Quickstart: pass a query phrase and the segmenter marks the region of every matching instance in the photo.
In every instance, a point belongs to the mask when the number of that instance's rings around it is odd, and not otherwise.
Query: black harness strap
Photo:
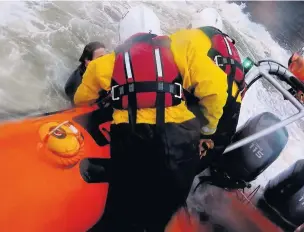
[[[161,58],[160,49],[156,50],[156,47],[152,40],[153,49],[155,54],[154,55],[154,60],[156,77],[156,81],[158,90],[155,92],[157,93],[156,98],[156,127],[159,132],[163,127],[165,122],[165,99],[164,84],[163,80],[160,80],[160,78],[163,78],[163,66]]]
[[[214,59],[215,63],[222,69],[224,70],[226,65],[230,65],[240,69],[243,70],[243,65],[234,59],[227,57],[223,57],[218,51],[213,48],[211,48],[208,52],[208,56],[213,59]]]
[[[157,92],[156,103],[156,127],[158,130],[158,131],[162,130],[163,127],[165,122],[165,93],[163,92]],[[160,85],[164,83],[160,82],[159,82]]]
[[[241,70],[243,70],[243,66],[237,61],[228,57],[224,57],[216,50],[212,48],[211,48],[208,53],[209,58],[213,58],[217,66],[219,66],[224,72],[226,68],[226,65],[230,65],[231,69],[230,74],[226,77],[228,77],[228,92],[229,96],[232,96],[232,89],[235,73],[236,75],[236,69],[238,68]],[[242,90],[244,86],[243,85],[244,82],[239,82],[235,81],[240,91]]]
[[[129,83],[128,86],[128,114],[129,122],[131,126],[132,129],[134,129],[136,124],[137,108],[136,90],[135,87],[135,78],[133,70],[132,62],[129,56],[129,60],[130,70],[132,74],[132,83]],[[126,64],[125,53],[123,58],[124,62],[124,65],[126,80],[128,84],[128,74],[126,68],[127,65]],[[128,50],[128,52],[128,56],[130,53]]]
[[[114,88],[113,95],[114,93],[114,98],[116,98],[124,96],[129,94],[130,85],[134,85],[137,92],[138,93],[156,92],[160,92],[169,93],[173,95],[179,95],[180,93],[180,86],[173,83],[168,83],[160,82],[163,84],[160,84],[154,81],[149,81],[151,82],[140,82],[130,83],[123,85],[119,86],[116,88]],[[179,99],[178,98],[179,103],[176,104],[179,104],[181,100]],[[117,107],[120,108],[122,107]]]

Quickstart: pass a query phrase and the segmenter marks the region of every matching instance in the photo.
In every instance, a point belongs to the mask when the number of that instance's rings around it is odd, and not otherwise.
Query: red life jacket
[[[212,45],[211,49],[209,50],[208,55],[228,76],[228,95],[232,97],[232,89],[233,81],[235,81],[238,86],[240,93],[244,89],[245,85],[244,78],[244,72],[243,67],[241,63],[241,59],[237,50],[234,44],[234,40],[230,38],[230,37],[219,30],[213,27],[202,27],[201,30],[210,38]]]
[[[130,37],[125,43],[117,47],[115,51],[116,56],[111,85],[111,91],[113,108],[118,109],[128,109],[129,117],[129,121],[131,125],[135,125],[136,121],[136,113],[137,109],[150,108],[156,108],[156,124],[159,126],[164,123],[164,117],[165,107],[174,106],[180,104],[183,98],[182,78],[180,74],[172,53],[170,49],[170,38],[166,36],[159,36],[148,33],[140,33]]]

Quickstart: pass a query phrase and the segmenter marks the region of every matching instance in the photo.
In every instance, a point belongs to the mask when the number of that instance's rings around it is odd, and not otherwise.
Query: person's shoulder
[[[202,31],[198,29],[180,29],[176,31],[170,35],[170,38],[187,40],[191,40],[192,37],[200,36],[202,35]]]
[[[189,51],[194,50],[199,50],[199,51],[207,54],[209,49],[211,48],[211,41],[209,38],[202,30],[198,29],[182,29],[172,34],[170,38],[172,39],[173,43],[180,43],[182,40],[187,46]]]
[[[199,28],[194,28],[190,29],[183,29],[179,30],[172,34],[175,36],[181,36],[190,41],[193,39],[197,38],[200,39],[208,39],[208,37],[204,31]]]

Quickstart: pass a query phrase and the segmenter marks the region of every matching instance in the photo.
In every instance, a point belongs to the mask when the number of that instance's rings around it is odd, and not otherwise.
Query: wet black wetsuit
[[[82,64],[77,67],[77,68],[71,75],[68,80],[65,86],[65,92],[68,97],[73,104],[74,102],[74,96],[77,89],[81,83],[82,81],[83,74],[85,73],[86,67]]]
[[[77,67],[77,68],[71,75],[68,80],[65,86],[65,92],[73,105],[74,103],[74,96],[78,88],[82,81],[83,76],[86,70],[86,67],[82,64]],[[98,102],[104,98],[108,95],[106,91],[102,90],[99,94],[100,97],[98,98],[96,102]]]

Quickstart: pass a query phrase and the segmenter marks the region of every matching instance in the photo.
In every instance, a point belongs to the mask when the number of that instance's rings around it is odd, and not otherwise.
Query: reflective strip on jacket
[[[184,29],[170,35],[171,41],[171,49],[176,63],[183,78],[183,88],[191,92],[193,91],[195,96],[200,99],[200,103],[204,117],[208,120],[208,124],[202,129],[202,133],[207,134],[213,134],[216,130],[217,124],[223,113],[223,107],[225,106],[227,98],[227,75],[207,56],[208,52],[211,47],[211,42],[207,36],[201,31],[197,29]],[[111,84],[111,79],[113,71],[115,59],[115,54],[114,52],[90,62],[85,73],[81,84],[75,93],[74,100],[75,104],[81,104],[95,101],[98,97],[98,92],[102,89],[109,91]],[[180,123],[191,119],[195,117],[193,113],[189,111],[184,101],[176,106],[169,107],[165,109],[165,122]],[[139,109],[137,112],[137,123],[141,123],[156,124],[156,109]],[[114,110],[113,117],[113,124],[128,123],[128,112],[125,110]]]

